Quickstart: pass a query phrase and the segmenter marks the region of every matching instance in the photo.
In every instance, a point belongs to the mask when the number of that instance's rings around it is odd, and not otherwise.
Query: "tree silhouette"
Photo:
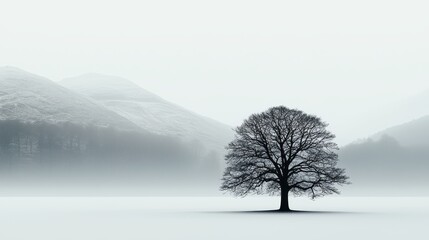
[[[346,184],[348,178],[345,174],[345,170],[335,167],[338,161],[337,146],[332,140],[336,137],[326,129],[328,125],[315,116],[310,115],[298,110],[289,109],[283,106],[271,108],[262,113],[252,115],[240,126],[236,130],[236,137],[227,147],[228,152],[226,158],[227,166],[223,176],[221,190],[230,191],[238,195],[244,196],[250,193],[280,193],[281,198],[280,211],[290,211],[288,197],[290,192],[296,196],[307,195],[313,199],[317,197],[339,192],[335,184]]]

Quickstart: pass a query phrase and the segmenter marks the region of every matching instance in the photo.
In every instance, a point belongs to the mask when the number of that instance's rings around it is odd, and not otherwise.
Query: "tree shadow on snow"
[[[306,214],[356,214],[361,212],[357,212],[337,211],[316,211],[296,210],[287,211],[273,210],[250,210],[248,211],[217,211],[205,212],[208,213],[221,213],[226,214],[224,213],[231,214],[271,214],[280,215],[284,214],[285,215]]]

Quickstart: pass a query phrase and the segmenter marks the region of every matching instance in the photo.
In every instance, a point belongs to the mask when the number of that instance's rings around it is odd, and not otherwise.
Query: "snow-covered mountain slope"
[[[399,143],[404,146],[424,146],[429,147],[429,115],[428,115],[406,123],[391,127],[380,132],[371,137],[373,139],[379,139],[386,135],[391,137],[395,139]]]
[[[233,137],[233,132],[231,127],[208,118],[201,116],[165,100],[160,97],[141,88],[137,85],[125,79],[118,77],[96,74],[86,74],[77,77],[65,79],[59,83],[67,88],[76,92],[90,97],[111,110],[128,119],[137,125],[144,129],[157,134],[176,136],[186,141],[202,144],[206,150],[214,149],[219,150],[223,150],[225,146]]]
[[[0,120],[19,120],[25,122],[32,122],[41,121],[49,123],[54,123],[69,122],[81,125],[93,125],[106,127],[111,126],[119,129],[130,130],[136,130],[140,128],[125,118],[107,109],[84,96],[75,93],[47,79],[24,71],[13,67],[0,67]]]

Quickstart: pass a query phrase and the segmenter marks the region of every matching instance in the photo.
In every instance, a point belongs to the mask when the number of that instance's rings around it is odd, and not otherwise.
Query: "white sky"
[[[222,0],[210,1],[132,1],[126,0],[114,1],[80,0],[68,1],[26,0],[1,0],[0,5],[0,65],[11,65],[56,80],[88,72],[96,72],[121,76],[134,81],[146,89],[189,109],[234,126],[238,124],[251,113],[261,111],[273,105],[295,107],[320,116],[329,123],[341,144],[369,134],[375,129],[359,122],[366,112],[379,108],[384,105],[413,95],[429,88],[429,24],[429,1],[362,0],[358,1],[331,0],[281,1]]]

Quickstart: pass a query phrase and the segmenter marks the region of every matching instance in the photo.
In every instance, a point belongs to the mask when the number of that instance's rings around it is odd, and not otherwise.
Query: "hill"
[[[24,71],[13,67],[0,67],[0,120],[19,120],[23,122],[36,122],[41,121],[53,124],[67,122],[82,125],[93,125],[105,127],[113,127],[126,130],[139,130],[137,126],[125,118],[103,107],[81,95],[75,93],[47,79]]]
[[[155,134],[174,136],[192,144],[197,148],[203,147],[207,152],[214,150],[218,152],[222,152],[227,143],[232,139],[233,135],[232,128],[224,124],[197,114],[177,105],[167,101],[158,96],[143,89],[136,84],[123,78],[93,73],[65,79],[59,83],[63,86],[78,93],[85,95],[144,129]]]

